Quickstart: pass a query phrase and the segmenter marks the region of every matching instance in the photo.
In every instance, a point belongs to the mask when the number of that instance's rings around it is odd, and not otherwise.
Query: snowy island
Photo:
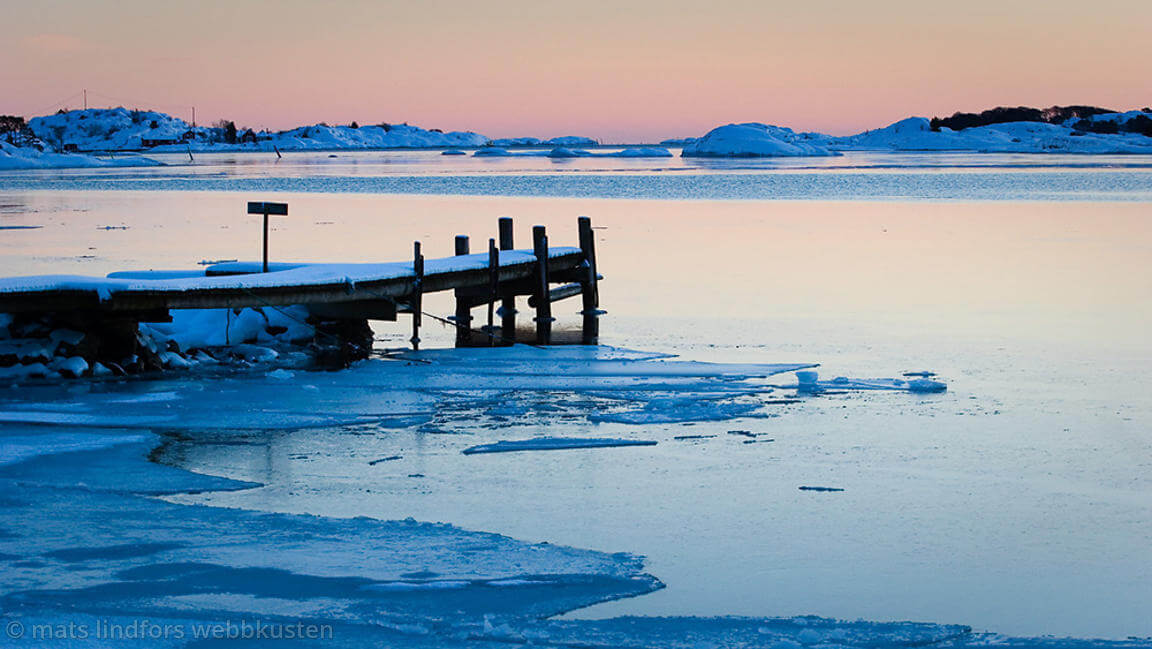
[[[992,153],[1152,154],[1152,108],[1122,112],[1087,106],[1050,107],[1046,109],[998,108],[980,113],[957,113],[947,118],[909,117],[882,128],[846,136],[837,136],[760,123],[724,124],[701,136],[660,141],[659,146],[636,146],[610,151],[594,151],[602,144],[589,137],[565,136],[550,138],[522,137],[493,139],[471,131],[445,131],[404,124],[340,125],[317,124],[276,132],[240,128],[224,120],[211,127],[193,125],[165,113],[122,108],[75,110],[29,119],[0,115],[0,170],[50,168],[156,165],[160,163],[138,154],[226,151],[300,151],[440,149],[451,155],[466,154],[461,149],[473,149],[476,156],[573,158],[590,157],[671,157],[668,147],[680,147],[685,158],[748,158],[840,155],[843,151],[940,151]]]

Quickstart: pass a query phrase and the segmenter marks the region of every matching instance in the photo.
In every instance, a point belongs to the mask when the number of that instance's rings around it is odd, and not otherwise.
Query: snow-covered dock
[[[445,319],[457,326],[457,346],[513,343],[516,329],[516,297],[528,295],[535,314],[535,343],[551,343],[551,302],[579,295],[583,297],[583,343],[598,343],[598,283],[592,227],[588,217],[579,218],[579,247],[550,247],[544,226],[534,226],[532,250],[515,250],[512,219],[500,218],[498,238],[489,239],[486,252],[471,255],[468,236],[456,236],[454,257],[425,260],[420,243],[415,241],[413,259],[399,262],[331,264],[279,263],[265,267],[259,262],[219,263],[197,271],[125,271],[102,277],[51,275],[0,278],[0,313],[19,318],[49,318],[56,324],[102,337],[134,337],[139,323],[171,322],[171,310],[264,308],[297,305],[306,308],[309,322],[328,339],[340,339],[342,348],[351,342],[357,350],[345,356],[362,357],[370,351],[372,336],[368,320],[396,321],[399,313],[412,314],[412,345],[418,349],[421,322],[423,313],[422,295],[434,292],[455,291],[455,315]],[[472,309],[487,305],[487,323],[473,327]],[[112,345],[122,355],[124,346]]]

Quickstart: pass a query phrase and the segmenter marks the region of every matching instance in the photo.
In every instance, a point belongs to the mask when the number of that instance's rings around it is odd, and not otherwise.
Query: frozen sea
[[[500,216],[514,216],[521,245],[533,224],[546,224],[553,243],[575,242],[575,216],[589,215],[597,228],[604,344],[712,363],[818,363],[821,377],[898,377],[906,371],[933,371],[950,386],[943,394],[848,391],[776,404],[714,386],[639,385],[635,390],[527,382],[422,386],[298,373],[290,379],[239,376],[215,382],[178,378],[88,388],[78,385],[4,390],[0,404],[6,412],[101,412],[140,416],[152,464],[261,485],[240,490],[168,489],[167,502],[324,517],[442,522],[526,542],[643,556],[643,569],[665,588],[589,606],[556,606],[569,622],[631,616],[797,616],[957,624],[1012,637],[1055,636],[1116,639],[1152,636],[1152,339],[1152,160],[1148,157],[855,153],[836,158],[751,161],[476,159],[410,151],[319,154],[202,154],[164,157],[163,168],[17,172],[0,175],[0,274],[99,273],[138,268],[195,268],[198,261],[258,257],[259,222],[243,213],[246,200],[286,200],[292,215],[274,222],[271,250],[276,261],[374,261],[407,259],[417,238],[428,256],[451,255],[453,235],[468,234],[481,249]],[[655,445],[467,455],[468,447],[542,436],[657,441]],[[405,321],[377,324],[379,347],[403,347],[409,334]],[[303,393],[341,390],[350,397],[294,406],[287,384]],[[48,428],[76,435],[95,426],[3,427],[23,440]],[[425,346],[450,347],[453,332],[428,325]],[[577,302],[556,304],[561,328],[578,324]],[[146,418],[167,412],[185,418],[177,433]],[[450,301],[437,295],[425,307],[447,315]],[[787,373],[761,381],[763,385],[796,383]],[[291,420],[297,410],[333,419]],[[796,391],[778,386],[769,397],[794,397]],[[844,491],[802,491],[799,486],[836,487]]]

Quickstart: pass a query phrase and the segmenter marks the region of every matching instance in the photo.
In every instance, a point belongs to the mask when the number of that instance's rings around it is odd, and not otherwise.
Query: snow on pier
[[[454,257],[425,260],[419,242],[414,243],[412,260],[380,263],[311,264],[236,262],[214,264],[198,271],[125,271],[102,277],[43,275],[0,279],[0,311],[6,318],[50,320],[50,327],[62,327],[99,340],[114,339],[116,344],[100,344],[85,362],[110,361],[116,363],[135,354],[138,324],[172,322],[172,310],[203,309],[255,309],[294,306],[316,328],[317,336],[339,351],[342,363],[369,355],[373,337],[368,320],[395,321],[400,313],[412,314],[412,347],[418,349],[423,314],[457,327],[456,346],[511,344],[516,336],[516,298],[527,295],[535,314],[535,343],[545,345],[552,343],[551,302],[578,296],[583,298],[583,344],[597,345],[599,311],[594,239],[589,218],[579,218],[579,247],[550,246],[544,226],[533,226],[532,249],[514,249],[512,219],[500,218],[498,238],[489,239],[486,252],[471,254],[468,236],[456,236]],[[444,318],[423,312],[423,294],[453,290],[456,304],[454,316]],[[472,310],[487,305],[487,323],[474,328]]]

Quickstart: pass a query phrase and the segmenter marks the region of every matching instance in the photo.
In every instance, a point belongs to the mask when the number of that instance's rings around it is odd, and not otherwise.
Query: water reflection
[[[644,554],[667,590],[585,612],[589,615],[797,615],[960,622],[1007,632],[1110,636],[1151,634],[1152,562],[1148,541],[1152,402],[1143,379],[1152,360],[1152,272],[1148,206],[1133,203],[665,201],[211,192],[27,192],[0,196],[34,210],[21,218],[45,228],[0,235],[0,274],[100,272],[132,268],[192,268],[204,258],[256,258],[260,253],[259,222],[243,213],[246,198],[288,201],[292,216],[274,222],[272,257],[279,260],[366,261],[406,259],[416,238],[430,257],[452,255],[454,234],[493,237],[498,216],[513,216],[522,247],[533,224],[546,224],[553,243],[574,242],[576,215],[589,215],[597,227],[604,343],[682,353],[702,360],[820,361],[826,377],[934,369],[950,382],[950,392],[928,399],[896,395],[817,399],[777,418],[687,426],[688,433],[717,435],[699,444],[672,442],[680,430],[661,425],[644,429],[662,442],[646,452],[611,450],[481,457],[460,455],[458,448],[503,436],[588,432],[585,420],[554,415],[496,421],[482,409],[461,408],[448,436],[407,428],[380,431],[314,430],[271,435],[248,448],[175,443],[171,457],[181,466],[267,482],[264,490],[211,495],[213,503],[273,510],[445,521],[525,539]],[[732,427],[771,431],[773,444],[728,443]],[[835,495],[798,492],[799,484],[830,484],[847,489]],[[450,346],[452,332],[428,326],[428,346]],[[555,393],[560,415],[591,407]],[[425,306],[438,314],[452,311],[449,298],[435,295]],[[597,436],[635,433],[635,427],[596,426]],[[407,322],[380,325],[402,345]],[[563,301],[554,312],[574,321],[580,305]],[[405,460],[372,466],[367,460],[401,454]],[[443,406],[451,396],[421,394]],[[94,246],[100,258],[80,260]]]

